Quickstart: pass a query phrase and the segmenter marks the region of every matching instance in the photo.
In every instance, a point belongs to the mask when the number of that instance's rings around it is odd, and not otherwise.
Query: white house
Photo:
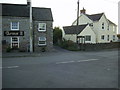
[[[78,21],[78,27],[77,24],[77,20],[75,20],[72,24],[72,26],[67,26],[63,27],[64,31],[63,29],[63,38],[67,40],[73,40],[71,41],[76,42],[78,41],[80,43],[84,42],[87,43],[105,43],[114,42],[118,40],[117,35],[117,25],[112,22],[108,19],[106,17],[104,13],[94,14],[90,15],[86,14],[86,11],[83,7],[83,10],[81,10],[81,13],[78,19],[79,23]],[[85,26],[85,28],[82,28],[82,26]]]

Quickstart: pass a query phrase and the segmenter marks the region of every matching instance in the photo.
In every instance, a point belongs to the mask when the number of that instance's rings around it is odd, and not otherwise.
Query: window
[[[104,34],[103,36],[102,34],[101,39],[104,40],[105,38]]]
[[[113,32],[115,32],[115,26],[113,26]]]
[[[115,41],[115,35],[113,35],[113,41]]]
[[[46,45],[46,37],[39,37],[38,45],[42,46],[45,45]]]
[[[19,30],[19,22],[11,22],[11,30]]]
[[[102,29],[104,29],[104,21],[102,24]]]
[[[38,26],[38,31],[46,31],[46,23],[39,23]]]
[[[85,36],[85,41],[91,41],[91,37],[92,36],[89,35]]]
[[[19,48],[19,37],[12,37],[11,40],[11,48],[15,49]]]
[[[109,29],[109,24],[107,29],[108,31]]]
[[[107,39],[109,42],[109,36],[108,34]]]

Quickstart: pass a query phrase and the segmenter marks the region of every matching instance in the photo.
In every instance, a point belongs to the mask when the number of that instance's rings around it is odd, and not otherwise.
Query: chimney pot
[[[86,9],[85,11],[84,6],[82,10],[80,10],[81,15],[82,14],[86,14]]]

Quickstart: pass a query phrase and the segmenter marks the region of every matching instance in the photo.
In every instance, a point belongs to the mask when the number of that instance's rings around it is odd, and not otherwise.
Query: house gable
[[[79,25],[91,23],[92,23],[94,22],[85,15],[86,14],[81,14],[79,18]],[[77,20],[75,20],[72,24],[72,25],[76,25],[77,24]]]

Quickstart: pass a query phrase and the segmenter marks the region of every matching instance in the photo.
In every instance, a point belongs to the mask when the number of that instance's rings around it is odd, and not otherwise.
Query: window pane
[[[41,31],[46,31],[46,24],[44,23],[39,23],[39,25],[38,30]]]
[[[85,36],[85,41],[91,41],[91,36]]]
[[[19,23],[17,22],[12,22],[11,25],[11,29],[16,30],[20,29],[19,28]]]

